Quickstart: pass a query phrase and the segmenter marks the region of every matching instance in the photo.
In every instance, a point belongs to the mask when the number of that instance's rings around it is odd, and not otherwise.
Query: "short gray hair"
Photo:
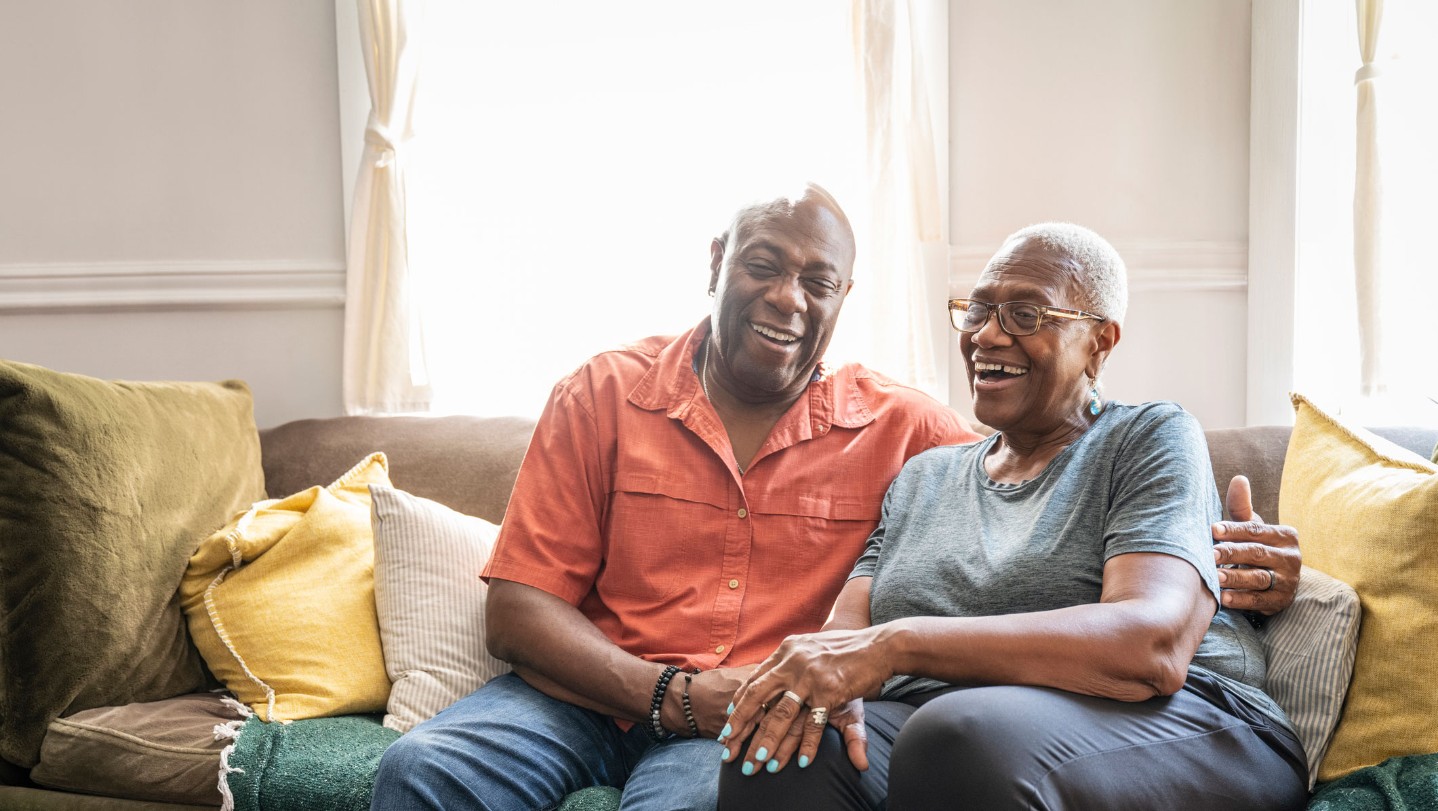
[[[1084,299],[1083,308],[1121,325],[1125,316],[1128,298],[1127,273],[1125,264],[1119,254],[1109,242],[1092,230],[1075,224],[1062,222],[1046,222],[1028,226],[1012,234],[1005,240],[1005,244],[1019,240],[1034,241],[1072,260],[1079,268],[1079,274],[1074,280],[1076,293]]]

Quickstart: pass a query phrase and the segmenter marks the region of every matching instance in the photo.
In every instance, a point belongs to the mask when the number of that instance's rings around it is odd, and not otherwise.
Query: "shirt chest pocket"
[[[595,583],[601,594],[617,594],[654,602],[666,601],[684,586],[695,586],[720,578],[725,544],[725,491],[680,475],[663,476],[644,472],[622,472],[616,475],[605,518],[604,537],[604,563]]]

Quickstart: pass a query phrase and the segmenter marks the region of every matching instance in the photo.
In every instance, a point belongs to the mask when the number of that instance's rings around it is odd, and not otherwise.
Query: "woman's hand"
[[[881,649],[883,634],[873,627],[859,630],[834,630],[787,638],[736,693],[733,711],[720,741],[726,745],[725,762],[732,760],[745,740],[754,733],[745,757],[744,773],[753,775],[760,767],[776,773],[797,750],[802,768],[814,759],[825,725],[832,725],[842,733],[851,760],[857,768],[867,769],[861,697],[876,693],[891,674]]]

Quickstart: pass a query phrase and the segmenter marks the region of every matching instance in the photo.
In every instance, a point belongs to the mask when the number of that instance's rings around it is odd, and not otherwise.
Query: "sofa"
[[[334,480],[367,454],[380,450],[386,455],[394,487],[443,504],[465,514],[499,522],[534,424],[530,418],[447,417],[346,417],[302,420],[258,431],[265,489],[272,498]],[[154,796],[136,800],[133,786],[126,789],[132,799],[108,796],[104,763],[96,762],[90,773],[57,779],[38,766],[33,770],[0,761],[0,809],[195,809],[219,807],[222,798],[214,785],[196,795],[192,779],[188,798],[173,794],[173,780],[161,774],[147,775],[149,759],[170,769],[152,754],[162,751],[187,757],[188,768],[218,777],[223,741],[214,739],[207,718],[201,718],[189,740],[150,741],[118,731],[103,733],[123,756],[113,760],[131,776],[146,775],[140,782],[158,787]],[[1241,473],[1251,478],[1255,509],[1269,519],[1279,518],[1279,489],[1290,432],[1288,427],[1254,427],[1207,431],[1216,483],[1224,487],[1231,476]],[[1392,428],[1377,432],[1427,459],[1438,440],[1438,428]],[[216,693],[194,693],[212,712]],[[46,737],[54,735],[63,718],[52,724]],[[18,538],[3,538],[0,544],[18,543]]]

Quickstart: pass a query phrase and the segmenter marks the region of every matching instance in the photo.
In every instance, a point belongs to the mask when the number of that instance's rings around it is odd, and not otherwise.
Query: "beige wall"
[[[106,377],[197,379],[241,377],[254,387],[260,425],[339,413],[344,249],[334,5],[329,2],[144,0],[116,3],[52,0],[7,5],[0,29],[0,149],[0,350],[0,356]],[[949,7],[950,67],[951,293],[963,294],[1005,234],[1037,219],[1068,219],[1093,226],[1114,241],[1130,264],[1133,292],[1124,338],[1105,378],[1108,393],[1123,400],[1177,399],[1211,428],[1243,424],[1245,411],[1250,3],[1245,0],[952,0]],[[968,398],[955,342],[949,339],[952,403],[964,411]]]
[[[1181,403],[1210,428],[1244,425],[1245,397],[1250,3],[1246,0],[1087,0],[1077,3],[1048,0],[952,0],[950,22],[951,293],[963,295],[1006,234],[1035,221],[1068,220],[1088,225],[1108,237],[1125,257],[1130,270],[1131,300],[1123,337],[1103,379],[1109,396],[1131,402],[1167,398]],[[966,411],[968,395],[956,342],[950,340],[951,402]]]
[[[48,0],[42,3],[7,3],[0,19],[0,154],[0,356],[103,377],[150,379],[246,379],[254,390],[259,424],[338,413],[344,257],[333,5],[327,2],[150,0]]]

